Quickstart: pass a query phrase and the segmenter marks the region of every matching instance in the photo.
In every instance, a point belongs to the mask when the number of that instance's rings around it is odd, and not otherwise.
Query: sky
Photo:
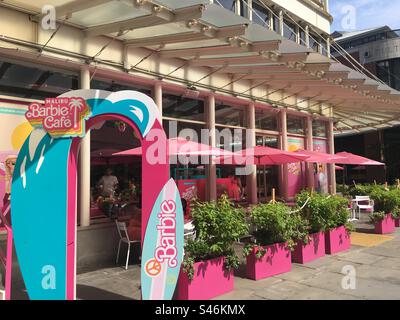
[[[334,22],[331,28],[332,33],[337,30],[344,31],[350,31],[359,30],[383,26],[387,25],[393,29],[400,29],[400,0],[351,0],[353,1],[345,0],[330,0],[330,12],[334,18]]]

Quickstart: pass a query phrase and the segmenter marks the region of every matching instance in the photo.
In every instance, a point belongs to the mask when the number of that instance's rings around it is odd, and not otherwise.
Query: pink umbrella
[[[305,160],[305,162],[314,163],[325,163],[330,164],[338,162],[341,160],[345,159],[345,157],[343,157],[331,154],[323,153],[315,151],[303,150],[299,150],[295,152],[309,156],[309,158]]]
[[[335,170],[339,170],[340,171],[344,170],[344,167],[338,166],[336,164],[335,169]]]
[[[386,164],[373,160],[347,152],[339,152],[341,153],[336,153],[336,156],[339,156],[344,158],[345,159],[337,160],[336,163],[350,165],[371,165],[382,166]]]
[[[233,154],[232,152],[217,148],[212,147],[205,144],[199,143],[182,138],[172,138],[168,140],[168,148],[170,156],[232,156]],[[132,149],[128,150],[122,152],[114,153],[114,155],[129,155],[142,156],[142,147]]]
[[[235,153],[235,157],[226,157],[220,158],[224,164],[230,164],[243,165],[247,164],[264,165],[276,165],[292,163],[302,162],[309,158],[309,156],[304,154],[286,151],[274,148],[262,146],[255,146],[257,147],[245,149]]]

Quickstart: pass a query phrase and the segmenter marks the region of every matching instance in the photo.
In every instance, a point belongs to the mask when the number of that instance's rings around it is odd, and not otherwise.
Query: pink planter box
[[[326,254],[333,254],[344,251],[349,249],[351,245],[350,235],[346,230],[344,226],[342,226],[335,229],[325,232],[325,250]]]
[[[396,218],[398,219],[394,219],[395,223],[395,227],[399,228],[400,226],[400,218]]]
[[[297,245],[295,249],[292,253],[292,261],[296,263],[304,264],[305,263],[310,262],[325,255],[325,236],[324,232],[318,232],[320,233],[310,234],[311,240],[306,246],[302,241],[298,241]]]
[[[206,300],[228,293],[234,289],[234,272],[232,269],[230,272],[225,269],[224,262],[224,257],[214,259],[195,263],[194,268],[194,276],[193,280],[189,280],[188,275],[181,270],[177,286],[176,299],[179,300]]]
[[[381,221],[377,223],[375,223],[375,233],[378,234],[384,234],[393,233],[395,230],[395,222],[391,214],[387,214],[384,220]]]
[[[288,272],[291,270],[291,251],[287,247],[287,243],[282,243],[263,247],[268,251],[261,259],[257,259],[256,254],[259,251],[256,247],[251,254],[247,257],[246,272],[247,277],[254,280],[258,280],[270,277],[276,275]]]

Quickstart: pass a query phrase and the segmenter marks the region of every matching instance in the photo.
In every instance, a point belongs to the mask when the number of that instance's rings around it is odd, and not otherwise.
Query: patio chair
[[[356,220],[357,218],[356,214],[358,213],[358,219],[361,219],[361,211],[363,210],[367,211],[368,209],[372,214],[374,211],[374,200],[370,199],[370,197],[368,196],[356,196],[356,199],[353,199],[353,204],[354,216]]]
[[[117,256],[116,260],[116,264],[118,264],[120,251],[121,243],[126,243],[128,246],[127,256],[126,259],[125,270],[129,269],[128,268],[128,265],[130,253],[130,248],[132,244],[136,243],[140,243],[140,241],[136,240],[130,240],[128,234],[127,227],[125,222],[120,222],[116,220],[117,221],[115,221],[120,238],[118,248]]]
[[[196,233],[195,228],[191,221],[184,225],[184,240],[185,242],[190,239],[190,240],[194,240],[196,236]]]

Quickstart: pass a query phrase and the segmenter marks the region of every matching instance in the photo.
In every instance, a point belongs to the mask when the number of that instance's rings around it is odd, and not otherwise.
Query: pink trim
[[[13,245],[13,234],[11,226],[9,225],[4,217],[10,212],[10,204],[1,215],[4,219],[3,223],[7,232],[7,250],[5,260],[6,275],[5,284],[5,299],[7,300],[11,300],[11,296],[12,276],[12,267]]]
[[[68,214],[67,219],[67,244],[66,287],[66,300],[74,300],[76,297],[75,283],[76,271],[76,238],[77,194],[77,156],[80,140],[80,138],[75,138],[72,144],[68,160],[68,185],[67,210]]]

